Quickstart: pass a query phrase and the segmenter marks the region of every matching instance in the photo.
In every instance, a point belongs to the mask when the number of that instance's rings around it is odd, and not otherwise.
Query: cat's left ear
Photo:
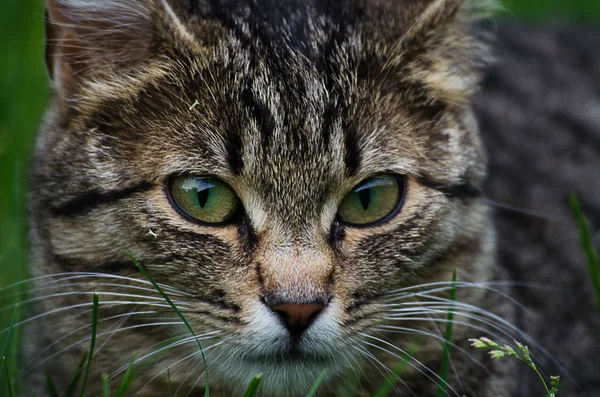
[[[49,75],[59,95],[68,98],[77,92],[80,85],[86,81],[114,77],[133,70],[143,61],[152,57],[168,46],[172,46],[174,41],[185,40],[193,42],[165,0],[46,0],[46,63]]]

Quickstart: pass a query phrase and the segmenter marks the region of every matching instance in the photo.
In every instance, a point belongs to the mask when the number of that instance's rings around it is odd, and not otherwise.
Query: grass
[[[0,363],[0,370],[2,369],[5,364],[6,356],[6,355],[10,341],[11,335],[14,329],[20,304],[18,302],[15,306],[15,308],[8,330],[7,334],[2,351],[2,354],[0,354],[0,358],[2,359],[2,363]]]
[[[409,345],[403,355],[402,359],[397,362],[392,371],[386,378],[382,385],[375,393],[372,397],[385,397],[389,395],[393,390],[395,386],[400,379],[412,357],[416,354],[419,349],[420,344],[420,340],[417,340]]]
[[[92,326],[90,348],[89,352],[84,354],[76,370],[75,375],[66,388],[63,397],[74,397],[76,396],[80,378],[85,366],[85,373],[83,379],[83,383],[80,390],[80,397],[84,397],[94,354],[98,325],[99,295],[94,292],[92,304]],[[135,356],[133,356],[127,369],[122,382],[118,391],[114,397],[124,397],[131,383],[132,379],[131,375]],[[51,375],[47,371],[46,376],[47,393],[52,397],[60,397]],[[111,397],[111,393],[108,375],[104,373],[102,375],[103,397]]]
[[[452,343],[452,337],[454,318],[453,304],[452,304],[448,311],[444,346],[442,363],[439,376],[441,377],[436,394],[437,397],[442,397],[446,396],[447,383],[450,364],[450,350]],[[456,300],[456,270],[454,268],[452,278],[452,287],[450,290],[450,300],[454,303]]]
[[[87,383],[88,382],[89,374],[92,363],[95,347],[97,331],[98,317],[98,309],[99,299],[98,294],[94,293],[93,296],[93,301],[92,324],[92,330],[91,343],[87,363],[85,374],[83,380],[83,385],[81,388],[81,397],[84,397]]]
[[[511,346],[507,345],[502,346],[490,339],[485,337],[482,337],[478,339],[470,339],[473,347],[481,349],[488,349],[491,357],[495,359],[501,359],[507,357],[514,357],[521,361],[531,368],[538,376],[547,392],[547,397],[556,397],[559,388],[560,380],[560,376],[550,376],[549,383],[542,375],[531,357],[528,347],[514,340],[517,350]]]
[[[597,24],[600,19],[600,3],[596,0],[500,0],[510,16],[517,17],[528,20],[538,22],[546,20],[574,21]]]
[[[248,386],[243,396],[244,397],[253,397],[256,393],[258,389],[260,383],[262,379],[262,374],[256,374]]]
[[[169,305],[177,314],[184,323],[186,327],[193,336],[196,337],[196,341],[200,351],[206,374],[205,379],[206,380],[205,397],[208,397],[210,393],[209,390],[209,381],[208,366],[204,352],[200,342],[190,324],[183,314],[171,300],[168,296],[157,283],[153,280],[149,274],[137,260],[132,256],[130,252],[127,252],[127,254],[132,261],[144,276],[148,279]]]
[[[584,215],[577,197],[572,191],[569,196],[569,201],[572,213],[578,227],[579,231],[581,245],[586,256],[588,264],[588,272],[595,292],[597,308],[600,314],[600,266],[597,251],[593,245],[588,221]]]

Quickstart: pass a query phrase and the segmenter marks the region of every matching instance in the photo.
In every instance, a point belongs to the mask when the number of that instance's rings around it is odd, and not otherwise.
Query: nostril
[[[321,303],[309,303],[305,304],[287,303],[282,303],[270,306],[273,311],[278,314],[281,319],[291,333],[297,336],[306,330],[311,323],[318,315],[324,309],[325,305]]]

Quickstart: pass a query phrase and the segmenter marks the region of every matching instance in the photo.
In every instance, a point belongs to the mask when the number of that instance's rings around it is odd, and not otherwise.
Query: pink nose
[[[307,329],[310,324],[323,309],[326,305],[319,303],[298,304],[292,303],[283,303],[271,306],[271,309],[277,313],[292,335],[298,336]]]

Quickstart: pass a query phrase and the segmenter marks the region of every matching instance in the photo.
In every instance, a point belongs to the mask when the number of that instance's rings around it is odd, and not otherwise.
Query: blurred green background
[[[1,289],[27,277],[26,265],[28,255],[26,222],[26,175],[36,132],[50,93],[48,87],[43,58],[44,48],[43,0],[0,0],[0,216],[0,333],[8,327],[13,311],[14,297],[8,296],[9,292]],[[600,26],[600,0],[504,0],[506,11],[498,18],[519,18],[529,23],[568,23]],[[5,344],[6,336],[6,332],[0,334],[0,356],[6,346],[11,377],[16,377],[16,354],[18,343],[18,333],[13,333],[10,343]],[[0,374],[0,386],[6,381],[4,368]],[[11,294],[19,291],[11,288]],[[0,395],[6,391],[0,387]]]

